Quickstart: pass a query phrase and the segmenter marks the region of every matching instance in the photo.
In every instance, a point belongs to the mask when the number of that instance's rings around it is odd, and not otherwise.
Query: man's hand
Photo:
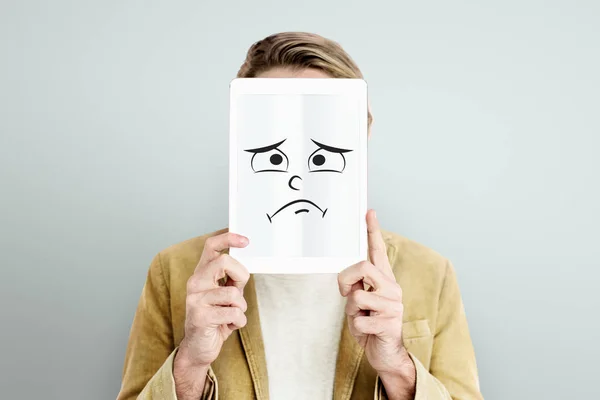
[[[246,247],[249,239],[239,235],[227,232],[207,239],[200,260],[187,284],[185,334],[175,358],[173,372],[178,400],[196,399],[200,398],[204,387],[207,372],[210,365],[217,357],[225,340],[230,336],[233,331],[245,325],[247,321],[245,315],[247,304],[243,296],[243,289],[250,277],[246,268],[228,255],[221,252],[231,247]],[[226,277],[227,281],[222,287],[218,282]]]
[[[386,248],[374,210],[369,210],[366,217],[367,221],[369,256],[370,261],[364,261],[347,268],[338,275],[340,293],[347,298],[346,312],[350,331],[363,348],[370,364],[378,373],[390,399],[413,399],[415,387],[415,366],[403,345],[402,336],[403,307],[402,300],[402,291],[393,274],[387,255]],[[364,284],[370,285],[369,289],[365,290]]]

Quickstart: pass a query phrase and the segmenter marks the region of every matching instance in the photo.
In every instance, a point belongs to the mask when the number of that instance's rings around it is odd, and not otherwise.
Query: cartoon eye
[[[345,168],[346,162],[344,154],[353,150],[338,148],[322,144],[311,139],[319,148],[310,155],[308,159],[308,164],[309,172],[333,172],[342,173]]]
[[[254,153],[251,160],[251,167],[255,173],[262,172],[287,172],[289,164],[289,160],[286,154],[278,148],[285,140],[268,146],[257,148],[244,150],[247,152]]]

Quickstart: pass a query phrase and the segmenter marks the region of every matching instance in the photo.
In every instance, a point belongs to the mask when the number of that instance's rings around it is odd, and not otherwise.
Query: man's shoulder
[[[410,277],[411,280],[436,280],[443,279],[447,271],[449,262],[446,258],[436,251],[418,242],[398,234],[388,231],[381,230],[387,247],[388,258],[396,276],[403,275]]]
[[[405,320],[429,319],[431,324],[434,320],[438,307],[438,300],[448,275],[452,268],[448,260],[436,251],[420,243],[397,234],[385,231],[383,235],[386,243],[388,256],[396,280],[402,288],[405,311]]]

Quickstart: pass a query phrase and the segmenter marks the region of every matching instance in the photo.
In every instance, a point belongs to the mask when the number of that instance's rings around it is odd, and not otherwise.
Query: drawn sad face
[[[304,214],[315,213],[323,219],[326,215],[330,205],[322,204],[319,200],[306,195],[308,191],[303,190],[304,185],[310,185],[309,175],[316,173],[334,174],[342,174],[346,167],[346,158],[344,154],[352,151],[352,149],[346,149],[319,142],[311,138],[310,141],[313,148],[307,157],[302,157],[302,151],[296,150],[291,160],[289,155],[290,151],[286,151],[284,144],[287,139],[261,147],[243,150],[252,154],[250,161],[250,167],[255,174],[284,174],[285,179],[278,179],[279,185],[287,184],[287,190],[295,192],[295,198],[282,204],[275,209],[266,211],[266,217],[271,224],[283,215],[292,213],[300,218]],[[323,186],[322,180],[318,185]],[[295,168],[289,168],[295,164]]]
[[[229,203],[235,211],[236,230],[250,238],[251,245],[244,249],[245,256],[264,257],[335,257],[348,253],[348,245],[358,249],[359,192],[359,179],[362,168],[360,163],[364,154],[360,134],[356,99],[342,96],[308,95],[248,95],[237,98],[235,125],[237,133],[233,147],[234,167],[237,174],[235,192]]]

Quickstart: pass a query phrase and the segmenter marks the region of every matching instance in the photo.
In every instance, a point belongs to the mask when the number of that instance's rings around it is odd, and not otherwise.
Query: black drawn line
[[[306,203],[310,204],[316,208],[322,213],[322,217],[324,217],[327,211],[327,209],[323,210],[318,205],[311,201],[306,199],[299,199],[290,202],[286,204],[280,208],[274,213],[271,215],[267,214],[267,216],[269,220],[269,222],[272,222],[272,219],[280,212],[286,208],[292,205],[299,203]]]
[[[262,153],[270,151],[277,148],[278,147],[288,139],[284,139],[284,140],[274,144],[262,147],[251,149],[247,149],[243,151],[254,153]]]
[[[323,144],[318,142],[313,139],[311,139],[311,141],[321,148],[330,152],[339,153],[341,154],[353,151],[354,150],[348,149],[344,149],[331,146]]]
[[[273,169],[259,170],[257,171],[253,169],[255,173],[270,172],[277,172],[288,173],[288,171],[279,170]]]
[[[296,191],[300,190],[300,189],[293,186],[292,185],[293,180],[297,178],[298,179],[302,180],[301,176],[295,175],[290,178],[288,185],[292,190],[296,190]]]
[[[315,170],[309,171],[310,173],[323,172],[329,172],[342,173],[343,169],[342,170],[342,171],[335,170],[329,169],[326,169],[322,170]],[[344,167],[345,169],[345,164]]]

